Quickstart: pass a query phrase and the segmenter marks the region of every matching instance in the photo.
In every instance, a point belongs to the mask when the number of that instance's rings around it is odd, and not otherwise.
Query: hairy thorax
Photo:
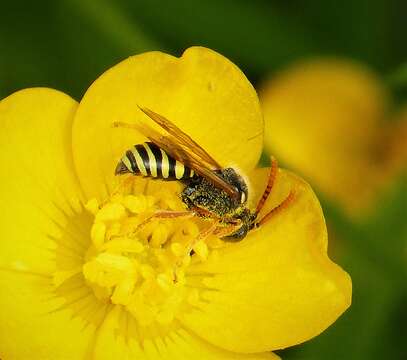
[[[247,186],[242,177],[236,173],[235,169],[229,168],[218,170],[218,175],[237,189],[240,194],[243,194],[243,202],[242,198],[236,199],[233,198],[223,190],[216,187],[209,181],[203,177],[197,176],[185,182],[186,186],[181,195],[181,199],[186,204],[189,209],[198,208],[203,209],[221,218],[233,217],[245,209],[245,203],[247,199]]]

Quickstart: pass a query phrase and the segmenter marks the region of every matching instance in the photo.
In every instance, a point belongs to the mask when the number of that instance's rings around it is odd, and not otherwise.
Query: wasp
[[[284,207],[293,200],[295,192],[291,191],[287,198],[280,204],[259,220],[258,215],[265,203],[272,189],[278,168],[276,160],[272,160],[267,186],[254,211],[250,210],[247,206],[248,195],[248,187],[243,177],[232,167],[224,168],[188,135],[166,118],[149,109],[140,107],[140,110],[163,129],[163,133],[157,131],[147,123],[141,122],[134,124],[115,122],[114,127],[121,127],[134,128],[149,139],[150,141],[135,145],[127,151],[118,163],[114,175],[130,174],[169,181],[180,181],[184,186],[179,196],[186,206],[186,211],[159,211],[151,218],[171,218],[196,216],[213,220],[213,224],[199,235],[201,239],[213,233],[225,241],[235,242],[243,239],[249,231],[262,225],[278,210]]]

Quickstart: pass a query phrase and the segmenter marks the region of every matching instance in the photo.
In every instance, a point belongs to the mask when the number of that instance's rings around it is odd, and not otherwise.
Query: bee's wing
[[[137,122],[134,126],[141,133],[175,159],[181,162],[188,167],[192,169],[198,174],[210,181],[217,187],[223,190],[233,197],[238,199],[239,195],[238,190],[218,176],[212,171],[211,166],[215,169],[221,169],[221,166],[207,154],[207,152],[198,145],[186,134],[168,120],[161,116],[147,109],[141,109],[145,114],[151,118],[168,132],[168,135],[163,135],[144,122]],[[150,115],[160,117],[159,121],[154,120]]]
[[[214,185],[218,188],[223,190],[230,195],[235,198],[239,198],[239,192],[235,187],[228,183],[220,177],[209,168],[198,158],[191,154],[188,150],[173,142],[174,138],[172,137],[164,137],[164,142],[156,142],[156,144],[173,157],[177,160],[181,162],[186,166],[192,169],[198,174],[210,181]]]
[[[190,151],[195,154],[204,161],[215,169],[222,169],[221,165],[214,159],[198,144],[188,135],[185,133],[174,124],[170,121],[164,117],[147,108],[139,107],[147,116],[159,125],[164,129],[171,135],[177,139],[179,143],[186,147]]]

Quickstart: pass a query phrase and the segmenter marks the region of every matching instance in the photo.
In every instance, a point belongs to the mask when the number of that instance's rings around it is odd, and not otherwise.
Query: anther
[[[100,204],[95,198],[86,203],[86,208],[94,217],[94,222],[91,228],[90,235],[92,242],[86,256],[86,262],[77,272],[81,271],[97,298],[103,301],[122,306],[142,327],[154,324],[167,327],[184,307],[195,306],[199,301],[199,291],[185,286],[187,282],[186,276],[187,270],[191,263],[191,254],[195,253],[194,262],[205,261],[212,253],[213,245],[208,245],[206,239],[218,225],[208,226],[202,231],[195,220],[197,215],[191,211],[185,211],[180,199],[168,190],[160,188],[156,196],[132,193],[132,187],[123,187],[124,179],[112,196]],[[61,283],[65,277],[72,274],[61,274],[55,276],[55,284]],[[212,238],[212,243],[219,247],[224,242]]]

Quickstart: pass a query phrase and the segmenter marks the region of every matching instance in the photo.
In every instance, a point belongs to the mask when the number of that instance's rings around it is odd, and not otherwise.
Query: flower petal
[[[380,157],[382,123],[387,104],[387,94],[374,74],[362,66],[346,60],[323,59],[297,64],[265,84],[260,94],[265,118],[265,145],[268,152],[273,154],[281,161],[307,178],[316,188],[341,205],[352,215],[356,215],[369,207],[372,198],[376,194],[380,175],[383,168]]]
[[[44,359],[71,358],[82,358],[86,352],[92,332],[88,329],[83,329],[83,322],[78,319],[72,320],[72,314],[66,311],[51,313],[53,309],[61,304],[61,299],[56,298],[53,292],[51,272],[55,271],[56,243],[51,239],[61,232],[67,217],[78,208],[80,192],[75,176],[70,148],[70,133],[73,116],[77,106],[76,102],[66,95],[51,89],[37,88],[19,91],[0,102],[0,168],[1,176],[0,199],[1,214],[0,219],[0,357],[4,359],[25,359],[34,357]],[[69,346],[65,343],[69,338]]]
[[[190,284],[204,289],[202,295],[202,302],[198,310],[185,314],[181,320],[184,326],[211,343],[231,351],[242,352],[257,352],[279,349],[303,342],[317,335],[336,320],[339,315],[351,304],[351,282],[349,276],[327,257],[327,236],[325,223],[319,203],[309,186],[302,180],[288,172],[280,170],[278,178],[269,200],[261,213],[266,213],[282,201],[293,188],[297,194],[293,202],[272,217],[270,221],[251,233],[241,242],[219,250],[218,256],[214,256],[205,263],[194,265],[188,277]],[[264,184],[267,174],[267,169],[256,170],[252,177],[252,185]],[[257,190],[256,197],[261,196],[260,191],[264,186]]]
[[[52,268],[53,264],[45,259],[50,257],[46,249],[50,242],[43,232],[56,223],[64,223],[65,214],[73,213],[73,208],[78,208],[78,197],[80,193],[74,170],[70,143],[71,139],[70,132],[73,115],[77,106],[76,102],[66,95],[51,89],[35,88],[17,92],[0,102],[0,118],[1,134],[0,165],[1,178],[0,199],[2,209],[6,209],[0,218],[2,235],[1,240],[2,251],[0,251],[3,266],[5,260],[12,261],[19,260],[24,267],[40,272],[45,272]]]
[[[132,323],[132,318],[118,307],[115,307],[109,314],[104,323],[99,330],[97,338],[95,342],[94,357],[99,360],[120,359],[129,359],[170,360],[174,359],[181,360],[199,359],[212,360],[276,360],[280,358],[271,352],[250,355],[244,354],[238,354],[223,350],[215,347],[182,329],[173,330],[163,338],[158,336],[144,339],[141,347],[139,344],[138,337],[137,326]],[[123,329],[126,329],[123,334]]]
[[[88,90],[80,104],[74,123],[73,134],[73,146],[75,162],[81,183],[89,197],[104,197],[107,189],[111,187],[117,162],[127,149],[139,142],[146,140],[134,130],[111,128],[114,121],[133,123],[146,117],[137,106],[146,107],[164,116],[181,128],[223,165],[235,164],[245,172],[253,169],[259,158],[262,147],[262,118],[256,93],[252,86],[241,71],[227,59],[213,51],[200,47],[194,47],[185,51],[180,59],[160,52],[151,52],[131,57],[115,66],[103,74]]]

